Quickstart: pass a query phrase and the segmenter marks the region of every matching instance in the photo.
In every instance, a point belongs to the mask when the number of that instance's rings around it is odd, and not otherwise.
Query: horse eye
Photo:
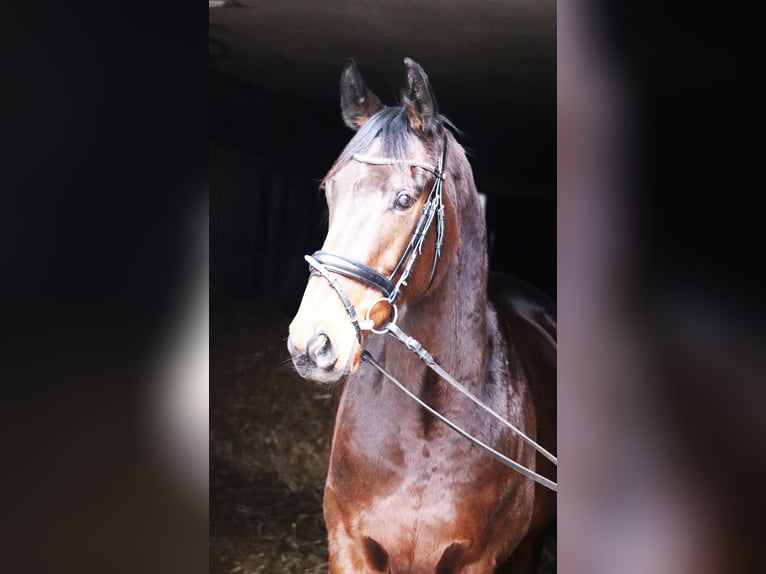
[[[400,209],[407,209],[413,205],[414,201],[413,197],[406,193],[400,193],[397,197],[395,201],[395,206]]]

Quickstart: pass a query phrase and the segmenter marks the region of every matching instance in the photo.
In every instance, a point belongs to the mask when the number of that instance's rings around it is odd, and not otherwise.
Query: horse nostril
[[[307,355],[316,366],[320,368],[325,369],[332,367],[335,363],[337,358],[337,354],[332,343],[327,335],[320,333],[312,338],[307,345]]]

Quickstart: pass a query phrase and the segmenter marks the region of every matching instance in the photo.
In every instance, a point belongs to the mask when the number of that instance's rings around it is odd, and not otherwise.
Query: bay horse
[[[555,450],[556,329],[554,304],[531,286],[501,275],[489,283],[485,218],[466,155],[449,128],[455,127],[439,112],[427,75],[418,64],[407,57],[400,105],[386,106],[367,88],[353,60],[348,61],[341,75],[341,106],[344,123],[356,132],[322,182],[329,210],[329,228],[322,250],[307,258],[312,270],[300,307],[289,328],[288,348],[297,372],[308,380],[340,384],[323,505],[328,534],[330,573],[444,574],[448,573],[535,572],[544,534],[555,518],[555,493],[506,466],[452,430],[387,380],[394,377],[411,393],[472,435],[530,469],[555,478],[555,467],[502,424],[485,413],[438,375],[412,349],[420,344],[440,366],[489,407],[539,443]],[[382,335],[393,324],[413,337],[407,345]],[[372,367],[376,361],[388,375]]]

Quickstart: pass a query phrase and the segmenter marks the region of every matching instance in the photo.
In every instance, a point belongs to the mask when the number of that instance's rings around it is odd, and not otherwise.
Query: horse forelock
[[[411,147],[413,142],[418,138],[432,157],[428,158],[432,164],[437,165],[437,155],[441,149],[441,139],[440,134],[435,134],[425,138],[421,136],[412,128],[410,121],[404,108],[400,106],[387,106],[382,108],[367,120],[355,134],[343,150],[322,182],[332,177],[352,160],[355,154],[364,154],[376,140],[380,143],[383,152],[387,158],[399,161],[413,159]],[[447,127],[458,133],[459,131],[447,117],[440,115],[439,120],[443,130]],[[400,169],[407,169],[406,165],[402,164]]]

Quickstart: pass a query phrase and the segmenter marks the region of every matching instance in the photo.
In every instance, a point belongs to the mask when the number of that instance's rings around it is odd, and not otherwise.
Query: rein
[[[497,451],[490,446],[473,436],[430,406],[411,391],[402,383],[385,370],[372,356],[366,349],[362,354],[362,359],[371,364],[402,391],[415,401],[423,408],[469,441],[483,449],[497,460],[525,476],[557,493],[557,484]],[[457,388],[463,388],[467,394],[468,391],[458,384]],[[512,426],[508,422],[501,419],[507,425]],[[540,446],[532,441],[533,446]],[[484,407],[483,403],[477,403]]]
[[[440,260],[444,229],[444,205],[442,195],[444,175],[443,169],[447,151],[447,138],[445,133],[442,153],[436,169],[421,162],[383,158],[373,158],[355,154],[353,160],[376,165],[388,165],[403,164],[422,168],[437,176],[409,243],[389,278],[358,261],[325,251],[317,251],[312,256],[306,255],[312,274],[318,274],[325,278],[341,299],[356,333],[357,339],[362,345],[361,331],[370,330],[376,334],[389,334],[416,355],[445,381],[507,427],[551,462],[557,465],[557,458],[485,404],[444,370],[418,341],[404,332],[396,325],[397,315],[396,301],[412,271],[416,260],[421,253],[424,240],[435,218],[437,222],[436,246],[429,287],[432,283]],[[497,460],[543,486],[557,492],[557,484],[502,454],[470,434],[416,396],[376,361],[368,351],[363,350],[362,359],[370,364],[418,404],[466,439],[483,449]],[[337,280],[331,273],[340,274],[366,284],[385,295],[370,306],[364,321],[359,321],[355,308]],[[381,330],[375,330],[369,313],[379,302],[387,302],[391,308],[391,319]],[[394,279],[404,263],[403,271],[394,285]]]

